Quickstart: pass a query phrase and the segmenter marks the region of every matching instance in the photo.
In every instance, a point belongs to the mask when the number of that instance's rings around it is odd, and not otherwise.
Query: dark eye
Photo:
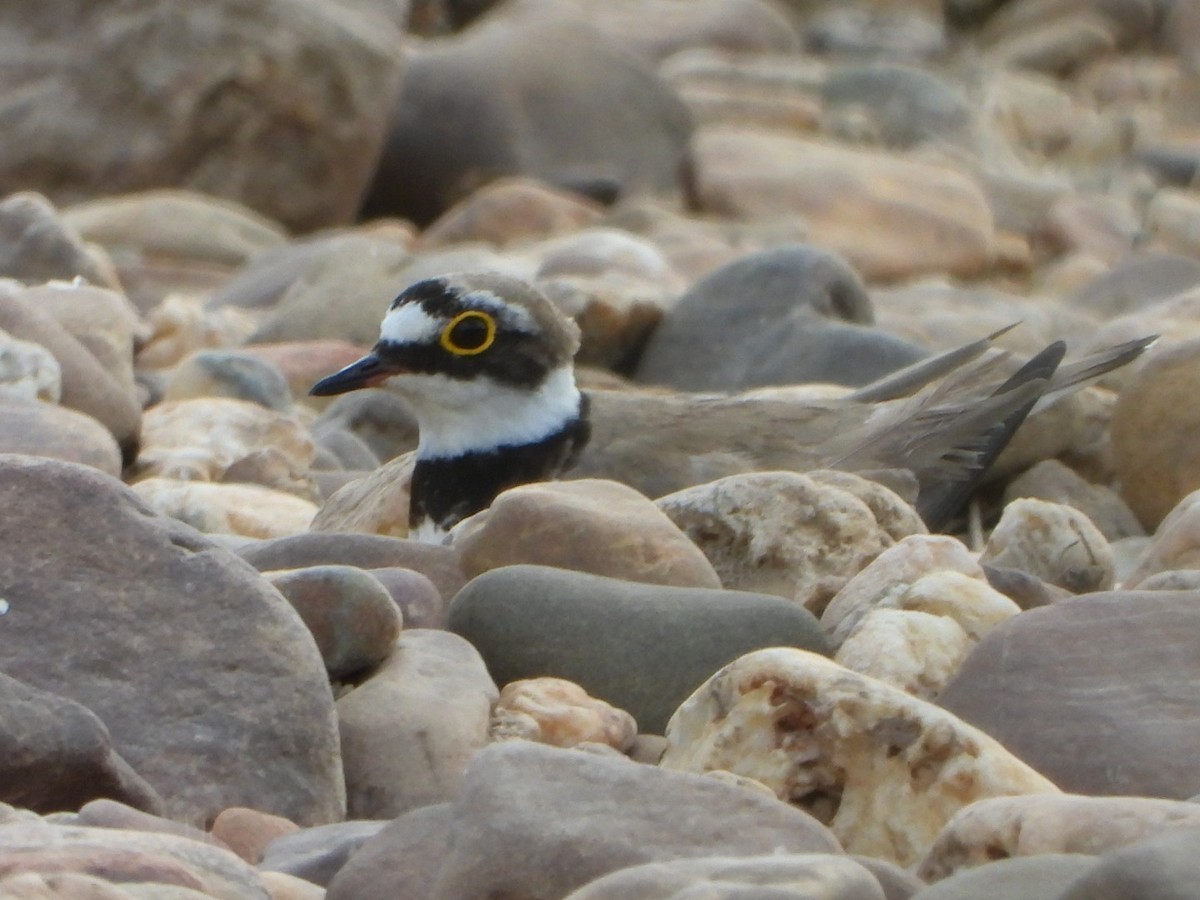
[[[463,356],[475,355],[484,351],[495,341],[496,327],[495,321],[489,314],[475,310],[469,310],[456,315],[442,332],[440,339],[441,346],[452,354]]]

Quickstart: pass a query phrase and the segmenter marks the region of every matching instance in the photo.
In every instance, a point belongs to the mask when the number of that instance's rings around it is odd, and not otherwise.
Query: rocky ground
[[[1200,896],[1200,582],[1200,48],[1197,0],[897,0],[770,3],[766,0],[512,0],[468,25],[485,3],[379,0],[215,0],[205,3],[48,1],[0,5],[0,747],[0,898],[683,898],[1144,898]],[[581,324],[580,381],[649,406],[670,389],[742,396],[705,457],[683,454],[669,430],[594,447],[572,480],[511,490],[441,547],[406,540],[406,462],[417,428],[401,400],[376,390],[316,401],[306,389],[368,348],[391,296],[426,275],[486,267],[533,280]],[[1162,337],[1143,357],[1030,418],[953,534],[931,535],[900,487],[806,465],[805,448],[721,453],[722,430],[770,431],[750,413],[757,397],[800,406],[1017,322],[997,343],[1021,357],[1063,338],[1072,356],[1151,333]]]

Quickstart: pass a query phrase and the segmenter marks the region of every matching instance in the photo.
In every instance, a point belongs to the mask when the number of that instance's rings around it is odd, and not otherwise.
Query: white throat
[[[417,418],[419,428],[418,459],[452,458],[469,452],[534,443],[557,432],[579,415],[581,396],[576,386],[572,367],[568,365],[552,371],[536,389],[522,388],[505,385],[485,376],[462,380],[440,375],[408,374],[393,376],[387,385],[409,401]]]

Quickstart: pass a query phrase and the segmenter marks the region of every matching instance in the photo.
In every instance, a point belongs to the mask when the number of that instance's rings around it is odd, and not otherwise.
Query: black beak
[[[358,389],[376,386],[390,376],[396,374],[399,370],[385,363],[373,352],[346,367],[320,380],[310,389],[309,394],[313,396],[328,396],[341,394]]]

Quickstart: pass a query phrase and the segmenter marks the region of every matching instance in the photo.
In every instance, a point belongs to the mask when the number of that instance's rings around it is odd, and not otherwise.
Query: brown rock
[[[1200,718],[1194,685],[1197,678],[1196,636],[1200,618],[1194,595],[1187,592],[1127,591],[1084,595],[1020,613],[990,632],[976,647],[938,699],[943,707],[991,735],[1065,790],[1079,793],[1178,798],[1191,796],[1200,780],[1194,755],[1182,751],[1200,738]]]
[[[868,280],[897,280],[933,271],[968,276],[985,271],[992,263],[994,236],[991,214],[982,192],[972,181],[955,171],[866,151],[846,149],[761,130],[713,126],[702,130],[695,139],[702,202],[709,211],[745,219],[801,215],[807,219],[814,241],[843,255]]]
[[[249,864],[256,865],[261,861],[267,845],[279,837],[299,831],[299,826],[288,819],[243,807],[230,807],[220,812],[213,821],[210,833]]]
[[[919,859],[954,813],[975,799],[1006,794],[1057,793],[1056,788],[990,737],[940,709],[881,682],[856,674],[816,654],[790,648],[771,648],[750,653],[720,670],[683,703],[667,727],[668,748],[661,766],[696,773],[722,768],[763,782],[779,796],[827,823],[847,850],[907,865]]]
[[[117,480],[82,466],[18,456],[3,456],[0,467],[0,580],[10,612],[2,618],[6,637],[0,644],[0,669],[29,684],[80,702],[97,714],[111,733],[115,748],[163,797],[168,817],[199,823],[232,804],[250,805],[307,822],[329,821],[343,815],[344,797],[330,688],[311,637],[287,602],[244,563],[185,526],[154,514]],[[88,623],[85,629],[63,629],[63,621]]]
[[[433,246],[479,240],[497,246],[575,231],[598,221],[603,211],[599,205],[578,195],[556,189],[533,179],[505,178],[485,185],[446,211],[422,233],[422,245]]]
[[[1112,418],[1112,444],[1122,495],[1147,529],[1153,530],[1183,497],[1200,487],[1200,452],[1192,438],[1200,423],[1193,412],[1196,380],[1200,377],[1200,336],[1152,352],[1120,395]]]
[[[379,535],[311,532],[306,534],[255,543],[239,549],[237,553],[261,571],[297,568],[316,565],[343,564],[371,570],[379,568],[400,567],[411,569],[427,577],[445,600],[453,597],[467,581],[451,548]]]
[[[385,588],[401,612],[404,625],[409,628],[443,628],[445,620],[445,606],[441,594],[429,577],[417,571],[399,566],[393,567],[372,568],[371,573]]]
[[[792,472],[766,472],[732,476],[659,498],[657,505],[705,553],[726,588],[774,594],[793,600],[818,614],[843,585],[893,542],[867,505],[848,492]]]
[[[385,113],[397,87],[402,59],[396,30],[349,8],[280,0],[245,7],[229,0],[199,10],[172,10],[149,0],[118,8],[58,0],[33,7],[7,8],[0,29],[5,36],[3,55],[18,62],[6,67],[0,93],[7,98],[0,114],[9,124],[9,140],[0,162],[0,193],[28,186],[50,192],[57,203],[160,186],[180,186],[235,199],[295,229],[312,229],[352,219],[383,139]],[[70,110],[55,104],[24,102],[28,94],[77,98]],[[71,58],[77,65],[45,69],[36,59]],[[130,133],[144,136],[133,153],[127,144]]]
[[[307,392],[317,380],[354,362],[364,354],[364,347],[344,341],[333,339],[317,339],[305,341],[286,341],[247,345],[240,348],[240,352],[269,363],[282,373],[294,397],[301,398],[310,405],[320,405],[319,398],[308,398]]]
[[[58,819],[57,824],[67,824],[95,828],[105,828],[173,835],[228,849],[220,840],[197,828],[137,809],[112,799],[97,799],[89,802],[81,807],[78,813],[68,819]]]
[[[67,281],[80,277],[94,284],[116,288],[115,273],[101,254],[89,249],[75,230],[66,224],[50,202],[42,194],[26,191],[8,196],[0,202],[0,275],[32,284],[38,284],[55,279]]]
[[[47,457],[88,465],[115,477],[122,473],[121,451],[111,433],[93,418],[82,413],[46,402],[9,399],[0,396],[0,453],[22,454]]]
[[[170,188],[112,196],[105,196],[68,207],[62,214],[64,221],[87,240],[104,247],[123,271],[154,263],[173,261],[181,265],[204,266],[234,270],[264,251],[282,245],[287,239],[285,231],[276,223],[235,202],[199,192]]]
[[[391,652],[402,627],[401,613],[387,589],[367,571],[353,566],[316,566],[268,573],[266,577],[296,610],[312,634],[332,679],[343,679],[383,662]]]
[[[444,631],[413,629],[402,632],[389,659],[363,683],[336,702],[346,777],[349,815],[360,818],[392,818],[412,808],[445,801],[454,795],[470,758],[488,742],[489,715],[498,693],[478,653],[462,638]]]
[[[1094,797],[1066,794],[992,798],[975,802],[954,815],[920,864],[918,875],[928,881],[937,881],[963,869],[983,865],[990,860],[1055,853],[1102,855],[1168,829],[1200,827],[1200,806],[1188,802],[1140,797]]]
[[[229,900],[269,900],[267,892],[253,869],[229,851],[203,842],[168,834],[56,825],[38,821],[0,825],[0,857],[4,870],[35,872],[50,876],[60,873],[95,874],[113,882],[149,883],[168,897],[172,888],[186,888],[198,895]]]
[[[71,700],[32,687],[0,673],[0,800],[45,813],[77,808],[94,797],[114,797],[150,810],[162,809],[162,799],[115,750],[110,732],[92,711]]]
[[[416,810],[426,834],[448,828],[450,833],[420,854],[413,853],[419,835],[402,817],[357,853],[330,884],[328,900],[378,900],[399,896],[426,896],[433,900],[479,900],[490,896],[561,897],[604,874],[642,863],[708,855],[737,855],[838,852],[837,842],[824,827],[805,814],[758,793],[712,779],[663,770],[617,758],[518,741],[490,746],[476,755],[446,816],[436,816],[437,826],[431,825],[432,810]],[[424,893],[407,893],[414,885],[428,885]]]
[[[90,351],[56,321],[52,315],[38,306],[27,289],[22,289],[9,282],[0,285],[0,327],[15,337],[41,344],[54,355],[62,370],[62,405],[89,415],[103,424],[113,435],[121,449],[125,462],[131,461],[137,449],[141,424],[141,409],[136,397],[122,386],[118,377],[108,372]]]
[[[91,353],[124,392],[136,398],[137,392],[133,371],[135,345],[146,336],[146,329],[129,300],[117,291],[85,284],[52,282],[47,284],[31,286],[24,295],[29,302],[48,313]]]
[[[652,502],[633,489],[614,482],[590,479],[580,481],[539,483],[520,486],[501,493],[488,509],[461,523],[453,532],[453,546],[468,578],[497,567],[520,564],[544,565],[635,581],[676,586],[721,587],[719,577],[702,553]]]

